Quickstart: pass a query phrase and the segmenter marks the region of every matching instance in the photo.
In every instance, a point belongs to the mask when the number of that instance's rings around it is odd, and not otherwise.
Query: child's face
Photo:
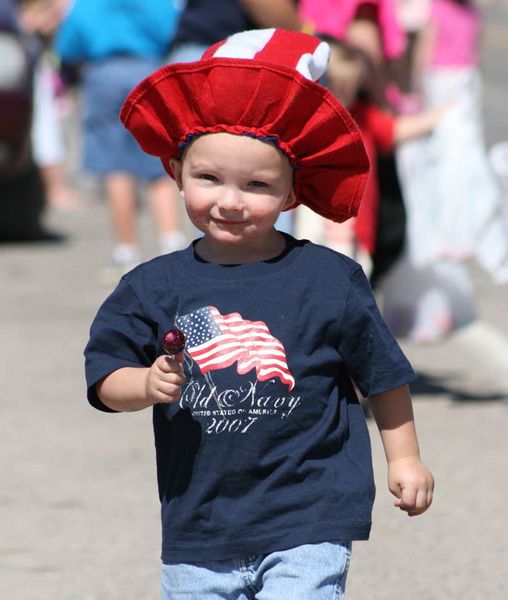
[[[183,193],[187,212],[194,225],[203,232],[208,239],[217,244],[228,245],[262,242],[274,233],[273,226],[282,209],[294,202],[292,167],[286,157],[271,144],[246,136],[223,133],[203,135],[192,142],[181,161],[172,160],[171,165],[177,182]]]
[[[354,103],[363,84],[365,77],[362,65],[355,61],[342,59],[335,49],[332,49],[329,65],[327,71],[327,86],[330,91],[346,108],[350,108]]]

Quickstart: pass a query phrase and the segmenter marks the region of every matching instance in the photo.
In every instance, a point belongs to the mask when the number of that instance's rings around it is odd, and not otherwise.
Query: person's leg
[[[345,592],[345,584],[351,556],[351,542],[335,543],[325,542],[318,544],[308,544],[282,551],[270,553],[257,559],[255,566],[255,582],[258,590],[255,596],[256,600],[272,600],[276,598],[302,598],[316,600],[343,600]]]
[[[185,236],[180,229],[179,209],[178,205],[179,197],[178,189],[174,181],[168,177],[163,177],[155,180],[150,184],[148,193],[151,211],[156,225],[159,232],[159,245],[162,253],[166,253],[181,249],[185,246],[186,242]]]
[[[161,582],[161,600],[194,600],[198,599],[215,600],[255,600],[254,590],[250,588],[249,584],[241,570],[238,560],[227,560],[225,561],[209,561],[205,564],[172,563],[162,565]]]
[[[115,242],[113,253],[113,259],[115,263],[129,265],[139,261],[140,257],[137,245],[136,226],[136,214],[137,210],[136,195],[136,180],[128,173],[115,172],[107,175],[104,180],[105,191],[109,208]]]

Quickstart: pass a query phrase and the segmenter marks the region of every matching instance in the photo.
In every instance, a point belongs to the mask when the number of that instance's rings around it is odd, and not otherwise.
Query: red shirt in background
[[[377,164],[377,152],[387,153],[392,151],[394,147],[394,132],[396,117],[388,111],[384,110],[373,104],[363,101],[358,101],[352,107],[350,111],[361,132],[371,166],[371,170],[357,217],[354,224],[356,238],[360,247],[364,249],[372,255],[375,247],[379,206],[379,194]]]

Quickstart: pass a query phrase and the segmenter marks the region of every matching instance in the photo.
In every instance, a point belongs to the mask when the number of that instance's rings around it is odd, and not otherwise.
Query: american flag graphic
[[[261,321],[250,321],[243,319],[239,313],[222,314],[213,306],[200,308],[176,319],[176,324],[184,333],[187,339],[186,350],[198,365],[203,375],[212,370],[225,368],[237,362],[237,372],[243,375],[255,367],[257,380],[262,381],[278,377],[292,391],[295,381],[288,368],[284,347],[280,341],[272,336],[266,324]]]

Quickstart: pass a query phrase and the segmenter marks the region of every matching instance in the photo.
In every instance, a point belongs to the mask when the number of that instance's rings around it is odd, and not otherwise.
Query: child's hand
[[[159,403],[168,404],[175,403],[179,401],[181,393],[181,387],[185,381],[185,377],[181,362],[183,358],[183,352],[174,358],[167,355],[162,355],[157,358],[148,371],[146,382],[146,390],[147,398],[151,404],[155,404]]]
[[[418,457],[409,457],[396,460],[388,464],[388,481],[389,489],[396,498],[394,505],[402,510],[407,512],[409,516],[416,516],[423,513],[431,506],[434,486],[434,479],[429,469],[422,463]]]

